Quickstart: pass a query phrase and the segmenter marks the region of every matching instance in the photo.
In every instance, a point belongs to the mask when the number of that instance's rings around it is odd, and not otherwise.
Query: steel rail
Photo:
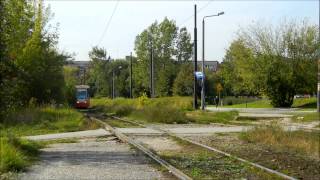
[[[154,127],[146,126],[137,122],[133,121],[126,120],[115,116],[111,116],[112,118],[126,122],[141,126],[142,127],[149,128],[160,131],[171,136],[188,142],[192,144],[196,145],[223,155],[229,157],[233,158],[240,161],[248,164],[255,167],[270,173],[281,177],[285,179],[292,180],[297,180],[297,178],[292,177],[283,173],[277,171],[266,167],[261,165],[244,159],[233,155],[231,154],[217,149],[191,140],[180,136],[170,132],[169,131]]]
[[[108,130],[118,138],[122,141],[130,144],[144,153],[164,167],[171,173],[179,179],[182,180],[192,180],[192,178],[191,178],[178,169],[173,166],[155,154],[145,147],[138,143],[138,142],[122,133],[118,130],[114,128],[105,122],[101,120],[91,116],[89,116],[90,119],[98,122],[101,124],[103,124],[107,130]]]

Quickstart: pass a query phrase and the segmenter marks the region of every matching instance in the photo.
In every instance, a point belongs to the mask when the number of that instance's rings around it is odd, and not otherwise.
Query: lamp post
[[[201,100],[201,109],[204,110],[205,110],[205,82],[204,77],[205,79],[204,67],[205,51],[205,19],[211,17],[219,16],[224,14],[224,12],[219,12],[218,14],[206,16],[203,17],[202,26],[202,32],[203,30],[202,34],[203,38],[202,36],[202,72],[203,76],[202,79],[202,83]]]

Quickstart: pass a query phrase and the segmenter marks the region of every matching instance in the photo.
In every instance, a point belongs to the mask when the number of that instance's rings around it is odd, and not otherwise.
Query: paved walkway
[[[206,110],[211,111],[215,111],[213,112],[220,111],[235,111],[247,113],[257,113],[274,114],[280,114],[297,113],[307,113],[316,112],[316,110],[302,110],[298,108],[229,108],[217,107],[219,108],[213,107],[206,107]]]
[[[111,133],[103,129],[99,129],[95,130],[92,130],[82,131],[63,133],[51,134],[41,135],[31,136],[27,136],[24,138],[31,140],[39,140],[37,141],[46,140],[65,139],[68,138],[76,138],[93,137],[97,137],[102,136],[111,135]]]
[[[164,174],[153,167],[152,166],[146,156],[137,153],[131,149],[129,145],[112,140],[101,140],[97,141],[93,138],[77,143],[64,143],[52,145],[48,148],[43,149],[40,157],[41,161],[35,165],[31,166],[28,171],[18,175],[18,179],[27,180],[82,180],[87,179],[104,180],[108,179],[113,180],[128,179],[132,180],[139,179],[168,179]]]
[[[229,127],[176,127],[172,128],[164,127],[157,127],[159,128],[170,132],[176,134],[190,134],[188,135],[197,134],[209,134],[225,132],[240,132],[248,130],[251,127],[245,126],[231,126]],[[159,135],[163,134],[163,132],[156,130],[148,128],[117,128],[119,131],[125,134],[140,135]]]
[[[247,117],[262,118],[281,118],[292,117],[293,115],[282,114],[278,113],[239,113],[239,117]]]

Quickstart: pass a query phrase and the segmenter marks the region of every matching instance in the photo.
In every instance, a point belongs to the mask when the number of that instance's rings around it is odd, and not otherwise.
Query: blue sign
[[[202,78],[205,78],[204,74],[201,72],[195,72],[196,79],[198,80],[202,80]]]

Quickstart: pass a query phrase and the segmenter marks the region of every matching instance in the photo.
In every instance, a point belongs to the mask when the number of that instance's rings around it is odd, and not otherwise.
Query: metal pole
[[[205,51],[205,38],[204,40],[205,36],[205,18],[203,18],[202,25],[202,75],[203,73],[202,82],[201,101],[201,109],[204,110],[205,110],[205,82],[204,77],[205,79],[204,67]]]
[[[152,93],[151,97],[155,97],[155,91],[154,76],[154,55],[153,48],[153,44],[151,44],[151,49],[152,47],[151,52],[151,68],[152,72],[151,70],[152,74],[152,80],[151,78],[152,86]]]
[[[134,97],[132,95],[132,51],[130,54],[130,98]]]
[[[150,56],[150,62],[149,66],[150,64],[149,70],[150,68],[150,81],[149,79],[150,83],[149,81],[150,85],[150,96],[152,99],[153,95],[153,91],[152,93],[153,89],[152,91],[153,87],[152,80],[153,79],[152,66],[152,57],[153,59],[152,55],[153,57],[152,50],[152,41],[150,33],[148,35],[149,42],[150,44],[149,43],[150,48],[149,46]]]
[[[193,103],[194,109],[198,109],[197,98],[197,80],[195,74],[195,73],[197,70],[197,20],[196,22],[197,16],[197,7],[198,6],[194,5],[194,54],[193,58],[194,62],[194,89],[193,94],[194,98]]]
[[[114,68],[112,71],[112,99],[116,98],[115,97],[115,93],[114,80]]]
[[[320,54],[318,54],[318,76],[317,91],[317,112],[319,112],[320,114]],[[319,34],[318,35],[318,43],[320,43],[320,0],[319,1],[319,17],[318,21],[319,20],[318,29],[319,33],[318,31]]]

